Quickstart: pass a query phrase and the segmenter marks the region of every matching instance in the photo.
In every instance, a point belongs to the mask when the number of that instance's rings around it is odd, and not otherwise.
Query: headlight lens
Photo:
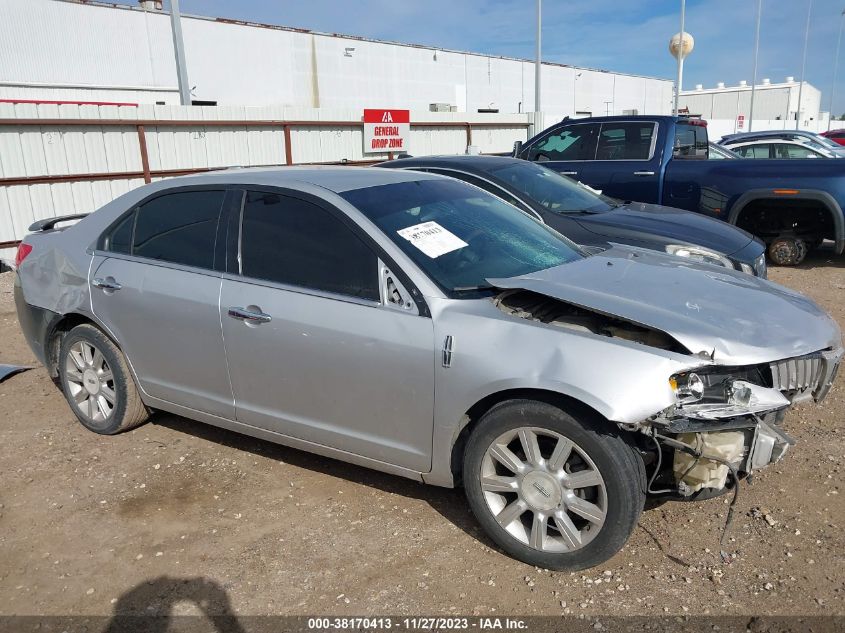
[[[673,376],[670,380],[670,385],[681,403],[692,403],[701,400],[704,394],[705,387],[704,383],[699,375],[693,372],[685,375]]]
[[[756,260],[755,258],[754,266],[757,276],[763,278],[767,278],[767,268],[766,255],[765,250]]]
[[[734,265],[728,258],[717,252],[702,247],[685,245],[677,245],[671,244],[665,246],[665,251],[670,254],[702,262],[733,269]]]

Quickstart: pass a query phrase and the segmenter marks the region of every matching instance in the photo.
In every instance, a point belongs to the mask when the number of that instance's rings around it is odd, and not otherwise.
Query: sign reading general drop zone
[[[364,109],[364,153],[387,152],[406,152],[409,144],[410,136],[410,110],[403,110]]]

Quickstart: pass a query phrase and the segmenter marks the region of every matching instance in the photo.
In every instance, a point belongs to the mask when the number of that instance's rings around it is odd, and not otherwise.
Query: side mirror
[[[522,151],[523,142],[518,140],[514,143],[512,156],[515,158],[519,158],[519,156]]]

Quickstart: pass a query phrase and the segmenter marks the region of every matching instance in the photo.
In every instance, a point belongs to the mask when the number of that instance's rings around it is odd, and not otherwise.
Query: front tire
[[[98,434],[111,435],[133,428],[148,420],[149,414],[142,401],[122,353],[112,341],[93,325],[83,324],[71,329],[64,338],[60,347],[58,367],[62,390],[67,401],[80,423],[88,429]]]
[[[550,569],[574,571],[595,566],[607,560],[622,548],[636,525],[645,503],[643,460],[622,437],[618,429],[594,413],[579,412],[577,417],[551,404],[530,400],[511,400],[499,404],[485,414],[470,436],[464,456],[463,473],[465,492],[474,514],[489,536],[512,557],[529,564]]]

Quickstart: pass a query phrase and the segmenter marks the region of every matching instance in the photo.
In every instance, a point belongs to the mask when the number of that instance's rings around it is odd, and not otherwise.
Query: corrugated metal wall
[[[504,112],[523,112],[534,109],[534,70],[532,62],[344,37],[186,17],[182,18],[189,77],[195,99],[230,105],[242,104],[340,108],[393,107],[427,111],[431,103],[447,103],[469,112],[491,108]],[[37,82],[66,86],[86,85],[99,96],[111,86],[135,87],[134,102],[168,101],[176,82],[169,19],[164,13],[49,0],[1,0],[0,5],[0,98],[20,96],[21,87],[3,86],[3,82]],[[604,114],[608,100],[614,113],[633,108],[653,114],[670,113],[672,81],[547,64],[543,68],[543,111],[557,119],[580,110]],[[80,88],[41,88],[41,98],[78,99]],[[167,97],[148,92],[151,87],[168,88]]]
[[[180,127],[145,125],[145,135],[150,171],[214,168],[234,166],[278,165],[286,163],[285,133],[278,127],[225,127],[203,124],[203,121],[234,120],[361,121],[361,111],[297,108],[144,106],[136,107],[14,104],[0,103],[0,119],[46,119],[197,120],[196,126]],[[88,125],[78,126],[45,125],[31,126],[0,125],[0,179],[104,173],[139,172],[143,169],[138,131],[133,123],[124,127]],[[145,181],[140,178],[104,180],[76,179],[72,181],[0,186],[0,242],[19,240],[25,235],[28,226],[37,219],[73,213],[89,212]],[[292,160],[297,163],[388,158],[385,154],[364,154],[362,124],[321,129],[294,127],[290,129]],[[413,123],[466,122],[485,124],[472,132],[472,143],[482,152],[508,152],[516,140],[526,140],[532,115],[473,114],[412,112]],[[468,147],[466,127],[413,126],[409,151],[415,155],[464,153]]]

